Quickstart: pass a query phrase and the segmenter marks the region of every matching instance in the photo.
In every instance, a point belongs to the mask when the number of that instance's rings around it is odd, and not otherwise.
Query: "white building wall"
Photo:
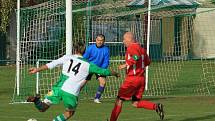
[[[215,8],[202,8],[198,8],[196,17],[194,21],[194,31],[193,48],[193,53],[194,57],[199,58],[203,57],[204,58],[215,58],[215,13]],[[205,12],[206,11],[208,12]]]

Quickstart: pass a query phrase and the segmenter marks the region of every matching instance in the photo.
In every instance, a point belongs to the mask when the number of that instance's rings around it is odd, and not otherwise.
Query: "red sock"
[[[155,110],[156,108],[156,104],[149,101],[141,100],[140,100],[137,105],[137,108],[143,108],[151,110]]]
[[[123,106],[119,105],[118,106],[117,103],[112,111],[112,112],[111,116],[110,121],[116,121],[117,120],[120,113],[122,109],[122,107]]]

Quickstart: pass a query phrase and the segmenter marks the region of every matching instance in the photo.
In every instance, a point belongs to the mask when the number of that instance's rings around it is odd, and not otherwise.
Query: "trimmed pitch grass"
[[[39,121],[50,121],[58,114],[64,111],[63,104],[57,105],[52,106],[47,112],[43,113],[38,112],[35,108],[33,104],[8,104],[11,102],[13,93],[15,76],[15,66],[0,66],[0,121],[26,121],[30,118],[35,118]],[[144,99],[150,100],[154,102],[162,102],[165,106],[165,121],[215,121],[215,97],[209,97],[155,97],[157,98],[151,97],[147,97]],[[110,114],[114,104],[114,99],[110,100],[103,100],[103,104],[95,104],[90,100],[81,100],[78,107],[75,116],[69,121],[106,121]],[[153,111],[142,109],[136,109],[131,106],[129,102],[125,102],[123,108],[122,112],[119,118],[119,121],[159,121],[159,118],[155,112]]]

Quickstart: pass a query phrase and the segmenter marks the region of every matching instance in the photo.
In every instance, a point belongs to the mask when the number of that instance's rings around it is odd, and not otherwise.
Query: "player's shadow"
[[[205,120],[214,119],[215,121],[215,114],[209,114],[211,115],[207,115],[200,117],[188,118],[180,121],[201,121]]]
[[[148,97],[144,98],[144,97],[141,99],[146,100],[152,101],[163,100],[167,100],[173,98],[176,98],[174,97]],[[103,102],[109,103],[107,102],[111,103],[114,103],[116,99],[112,98],[114,99],[103,99]],[[129,101],[125,101],[128,102],[132,100],[127,100]]]
[[[148,97],[144,98],[143,96],[143,101],[144,99],[152,101],[161,100],[166,100],[174,98],[177,98],[175,97]]]

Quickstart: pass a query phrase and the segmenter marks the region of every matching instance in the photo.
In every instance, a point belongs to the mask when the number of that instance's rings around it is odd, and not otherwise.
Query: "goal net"
[[[106,0],[90,1],[73,0],[73,42],[78,41],[85,41],[89,45],[95,43],[95,38],[97,34],[104,34],[106,37],[106,44],[110,50],[110,66],[108,67],[121,72],[121,78],[108,77],[105,91],[101,98],[116,98],[118,89],[125,76],[125,72],[117,69],[118,65],[124,63],[125,48],[122,42],[124,32],[129,31],[134,33],[139,43],[144,47],[149,49],[149,54],[152,62],[149,67],[148,90],[145,90],[144,96],[162,96],[215,95],[215,74],[213,70],[215,69],[215,52],[213,48],[215,35],[215,26],[213,20],[214,10],[198,10],[196,2],[170,2],[162,0],[159,2],[153,2],[150,16],[146,3],[131,2],[130,0]],[[61,68],[57,68],[39,73],[35,75],[29,75],[27,70],[31,67],[37,67],[60,57],[65,54],[66,50],[65,31],[65,4],[64,0],[51,0],[41,4],[21,9],[21,27],[20,40],[20,75],[16,75],[19,79],[19,86],[16,85],[14,91],[13,102],[24,102],[27,96],[39,93],[43,96],[49,91],[54,83],[58,80]],[[94,76],[87,84],[80,94],[81,99],[88,99],[93,98],[97,88],[98,84]],[[147,34],[150,33],[149,43],[150,46],[147,48]],[[147,29],[149,15],[150,17],[150,32]]]

